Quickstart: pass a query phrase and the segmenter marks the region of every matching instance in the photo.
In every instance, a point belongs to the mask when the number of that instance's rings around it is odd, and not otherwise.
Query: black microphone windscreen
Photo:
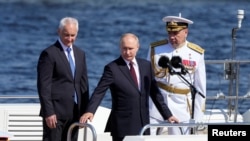
[[[168,67],[169,59],[167,56],[161,56],[158,62],[158,65],[163,68],[167,68]]]
[[[171,63],[174,68],[181,68],[181,66],[182,60],[180,56],[173,56],[171,59]]]

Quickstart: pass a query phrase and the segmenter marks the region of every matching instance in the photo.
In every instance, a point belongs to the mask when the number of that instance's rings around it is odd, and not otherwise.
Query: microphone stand
[[[197,91],[197,90],[194,85],[193,85],[184,77],[183,76],[180,72],[176,72],[176,71],[172,69],[171,72],[172,70],[173,74],[177,74],[179,76],[187,83],[190,88],[192,101],[192,110],[191,119],[194,120],[194,112],[195,100],[195,96],[197,92],[201,97],[205,98],[205,97],[201,92]],[[194,130],[195,129],[191,128],[191,134],[195,134]]]

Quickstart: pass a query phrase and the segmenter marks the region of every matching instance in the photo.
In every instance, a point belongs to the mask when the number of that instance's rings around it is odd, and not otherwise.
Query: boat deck
[[[21,103],[19,104],[0,104],[0,131],[7,132],[14,136],[9,139],[12,141],[42,141],[42,120],[39,116],[40,104],[38,103],[25,104]],[[110,141],[112,140],[109,133],[103,133],[106,123],[106,122],[110,112],[110,109],[100,106],[97,111],[94,118],[92,123],[88,123],[93,126],[97,136],[97,141]],[[227,115],[227,111],[222,109],[217,109],[215,110],[207,110],[205,113],[205,117],[204,122],[209,123],[232,123],[235,121]],[[131,141],[135,140],[137,141],[144,140],[151,141],[155,140],[160,141],[165,138],[166,138],[165,134],[160,136],[129,136],[124,139],[124,141]],[[83,141],[85,139],[88,141],[93,140],[91,130],[87,130],[87,138],[85,138],[84,133],[83,128],[81,128],[79,136],[79,141]],[[206,131],[202,129],[201,135],[194,138],[192,136],[192,141],[198,140],[202,141],[206,139]],[[239,115],[237,117],[237,122],[245,122],[244,119],[249,120],[250,111],[243,115],[248,116],[246,117]],[[171,135],[171,137],[167,136],[168,141],[173,141],[177,138],[180,139],[180,137]],[[184,138],[188,140],[189,136]],[[183,138],[183,134],[181,137]]]

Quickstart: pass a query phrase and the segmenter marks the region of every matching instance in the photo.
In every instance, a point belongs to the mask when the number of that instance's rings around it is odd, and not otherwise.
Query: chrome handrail
[[[0,95],[0,99],[38,99],[40,98],[36,95]]]
[[[233,96],[229,96],[218,94],[215,96],[206,96],[206,99],[209,100],[227,99],[250,99],[250,94],[249,94],[242,96],[237,96],[239,97]],[[0,99],[39,99],[39,97],[34,95],[0,95]]]
[[[236,98],[236,96],[227,96],[223,94],[218,94],[220,93],[216,94],[216,96],[206,96],[206,99],[209,100],[214,100],[218,99],[216,100],[222,99],[220,100],[228,99],[250,99],[250,93],[247,94],[243,96],[239,96]],[[0,95],[0,99],[39,99],[39,97],[34,95]]]
[[[71,141],[71,138],[72,130],[77,126],[84,128],[84,141],[87,141],[87,127],[91,129],[92,133],[93,141],[97,141],[97,136],[95,128],[90,124],[86,123],[78,123],[76,122],[72,124],[71,125],[68,130],[67,137],[67,141]]]
[[[250,122],[240,122],[234,123],[236,122],[224,123],[202,123],[204,122],[197,123],[193,122],[187,123],[174,123],[162,122],[164,123],[154,124],[148,124],[144,126],[141,130],[139,134],[141,136],[143,136],[144,132],[148,129],[152,127],[162,128],[165,127],[189,127],[197,130],[199,129],[194,127],[201,127],[207,125],[207,126],[210,125],[250,125]],[[195,131],[194,133],[196,133]]]
[[[229,116],[231,116],[233,110],[235,111],[234,114],[234,122],[238,121],[237,120],[238,106],[238,100],[241,99],[247,99],[249,98],[249,94],[247,94],[244,96],[239,96],[239,80],[240,68],[240,64],[250,64],[250,60],[235,60],[235,58],[231,58],[233,59],[217,60],[206,60],[205,63],[208,64],[224,64],[224,74],[225,79],[229,80],[228,95],[228,96],[221,95],[220,98],[228,99],[228,106]],[[234,100],[234,105],[232,104],[232,100]]]
[[[205,60],[205,63],[208,64],[217,64],[230,63],[234,63],[245,64],[246,62],[246,64],[250,63],[250,60],[238,60],[226,59],[224,60]]]

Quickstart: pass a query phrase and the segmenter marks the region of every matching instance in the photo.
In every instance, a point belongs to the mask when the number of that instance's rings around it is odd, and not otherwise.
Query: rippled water
[[[80,30],[76,44],[86,51],[89,75],[90,87],[90,93],[94,89],[99,79],[105,64],[119,56],[118,45],[119,36],[125,32],[132,32],[136,34],[140,37],[141,48],[138,55],[143,58],[146,58],[149,44],[154,41],[166,38],[165,24],[160,20],[167,15],[177,15],[181,13],[183,17],[191,19],[195,22],[190,27],[188,40],[196,43],[206,49],[205,60],[222,60],[231,58],[232,44],[232,29],[237,26],[237,20],[236,16],[238,8],[245,10],[245,17],[243,20],[241,29],[237,31],[235,59],[247,60],[250,58],[249,53],[250,46],[248,42],[250,37],[250,4],[247,0],[229,1],[213,1],[192,0],[188,1],[182,0],[178,2],[174,0],[93,0],[84,0],[81,2],[59,3],[31,2],[13,2],[9,1],[0,1],[0,43],[1,47],[0,58],[0,95],[37,95],[36,84],[36,66],[38,57],[41,51],[57,39],[56,28],[60,19],[65,16],[73,16],[79,19],[80,25]],[[223,79],[223,67],[218,65],[207,65],[208,81],[208,96],[213,96],[220,90],[227,95],[228,81]],[[249,65],[241,65],[240,91],[240,95],[244,95],[248,91],[249,85]],[[223,101],[208,101],[207,108],[219,107],[227,107],[227,102]],[[248,100],[242,100],[240,107],[242,112],[249,107]],[[102,104],[105,106],[110,106],[110,95],[107,94]],[[20,100],[14,100],[14,102],[20,102]],[[3,102],[10,102],[11,100],[4,101]],[[29,100],[29,102],[38,102],[34,101]]]

